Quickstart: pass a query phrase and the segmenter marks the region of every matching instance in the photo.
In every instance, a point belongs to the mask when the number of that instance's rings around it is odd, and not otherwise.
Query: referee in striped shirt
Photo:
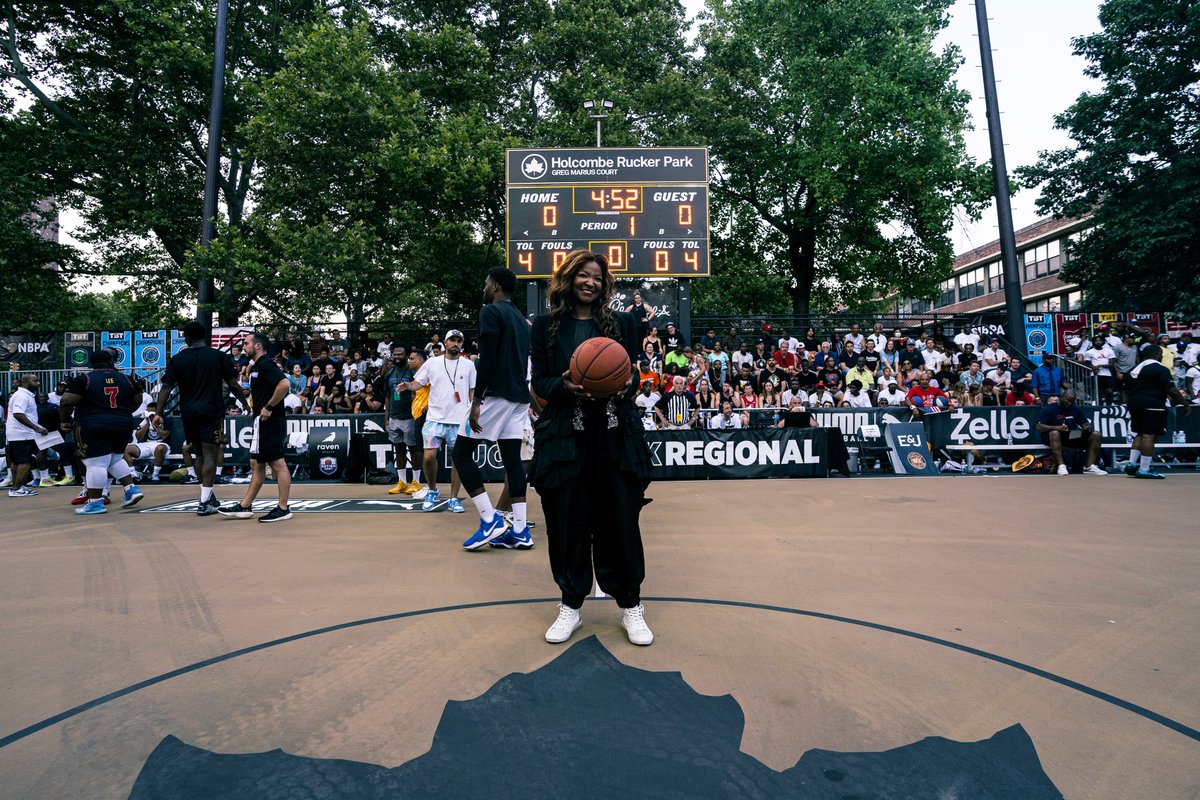
[[[685,379],[681,376],[674,376],[672,386],[672,390],[664,394],[654,408],[662,429],[689,429],[693,427],[699,410],[699,405],[694,395],[685,389]]]

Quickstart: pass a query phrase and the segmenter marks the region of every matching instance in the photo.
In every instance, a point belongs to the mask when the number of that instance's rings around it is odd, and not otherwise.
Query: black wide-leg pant
[[[598,424],[588,430],[576,432],[576,454],[580,462],[580,473],[564,484],[540,493],[546,524],[552,573],[562,593],[562,602],[572,608],[579,609],[593,586],[593,572],[600,588],[615,599],[621,608],[635,607],[640,601],[640,587],[645,575],[644,554],[640,534],[639,521],[645,486],[640,479],[618,470],[615,456],[617,437]],[[602,415],[599,420],[593,417],[589,422],[603,422]]]

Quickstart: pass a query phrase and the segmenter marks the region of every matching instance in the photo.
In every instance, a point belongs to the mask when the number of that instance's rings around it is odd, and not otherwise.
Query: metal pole
[[[599,148],[601,147],[601,124],[602,118],[597,116],[596,121],[596,147]]]
[[[207,250],[213,237],[217,210],[217,180],[220,167],[220,147],[225,65],[226,31],[228,0],[218,0],[215,43],[214,65],[212,85],[203,218],[200,245]],[[196,319],[207,327],[211,327],[212,313],[207,307],[213,302],[214,289],[212,276],[204,275],[199,279]]]
[[[1000,233],[1001,254],[1005,279],[1005,300],[1009,340],[1022,356],[1027,356],[1024,323],[1024,310],[1021,292],[1021,277],[1019,272],[1008,181],[995,81],[985,0],[975,0],[992,163],[995,186],[995,196]]]

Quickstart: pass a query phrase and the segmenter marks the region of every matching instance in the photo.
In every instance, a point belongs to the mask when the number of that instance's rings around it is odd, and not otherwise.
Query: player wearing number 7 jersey
[[[133,483],[130,467],[122,458],[133,427],[133,412],[140,407],[143,392],[133,384],[128,377],[114,369],[112,354],[99,349],[91,354],[92,372],[71,378],[61,399],[60,412],[64,426],[74,417],[76,445],[78,454],[86,468],[85,480],[88,502],[75,512],[81,515],[103,514],[106,510],[101,496],[108,474],[125,488],[122,507],[134,506],[144,495]]]

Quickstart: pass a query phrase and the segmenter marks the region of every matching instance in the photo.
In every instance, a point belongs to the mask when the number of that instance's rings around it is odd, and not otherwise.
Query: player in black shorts
[[[112,354],[99,349],[91,354],[92,372],[71,378],[60,404],[60,413],[65,423],[74,417],[77,452],[85,467],[86,503],[74,512],[80,516],[106,513],[102,493],[109,474],[124,487],[123,508],[135,505],[145,496],[133,483],[130,469],[123,456],[133,425],[133,412],[141,406],[142,393],[127,376],[114,369]]]
[[[1142,361],[1129,373],[1128,404],[1132,430],[1135,434],[1130,455],[1130,460],[1125,469],[1126,474],[1140,479],[1164,479],[1163,474],[1152,472],[1151,467],[1156,437],[1165,434],[1167,429],[1167,398],[1169,397],[1185,409],[1185,413],[1190,413],[1190,400],[1175,386],[1171,371],[1161,363],[1162,348],[1154,344],[1143,347],[1141,353]]]
[[[223,386],[227,388],[242,405],[246,406],[245,394],[237,379],[237,374],[230,356],[210,346],[209,330],[199,322],[191,321],[182,328],[188,346],[171,358],[163,375],[162,386],[157,399],[157,408],[165,411],[172,388],[178,388],[180,415],[182,419],[185,441],[190,444],[201,486],[198,515],[206,516],[217,513],[219,503],[212,493],[218,462],[224,443],[225,407]]]
[[[244,338],[244,351],[253,359],[250,369],[251,412],[254,416],[254,433],[250,455],[252,471],[251,480],[242,502],[219,508],[221,515],[244,519],[252,517],[252,505],[265,480],[266,466],[270,464],[276,476],[279,497],[277,506],[259,518],[258,522],[269,523],[290,519],[292,515],[288,507],[291,479],[285,460],[287,436],[284,400],[290,389],[290,381],[269,355],[270,339],[263,334],[253,333]]]

